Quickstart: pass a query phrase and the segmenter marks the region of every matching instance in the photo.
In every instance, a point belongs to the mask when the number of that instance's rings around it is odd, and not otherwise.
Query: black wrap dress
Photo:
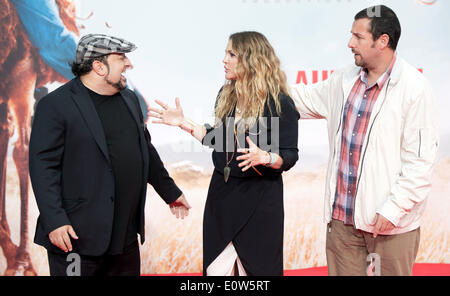
[[[237,131],[238,138],[234,136],[234,112],[230,121],[224,121],[222,125],[215,128],[205,124],[208,132],[201,143],[214,148],[212,155],[213,162],[215,167],[209,187],[204,213],[203,228],[203,272],[206,276],[206,269],[225,248],[231,241],[234,246],[247,275],[268,276],[283,276],[283,243],[284,217],[282,172],[291,169],[298,159],[298,121],[300,117],[292,100],[288,95],[280,94],[281,115],[277,116],[274,100],[270,99],[266,102],[263,120],[245,132],[245,136]],[[241,161],[236,161],[236,157],[243,154],[225,150],[227,145],[235,148],[248,148],[248,143],[244,140],[247,135],[256,145],[263,150],[276,153],[283,158],[283,166],[277,170],[260,165],[255,167],[258,172],[251,168],[244,172],[238,165]],[[224,169],[227,163],[227,156],[231,171],[228,181],[224,181]]]

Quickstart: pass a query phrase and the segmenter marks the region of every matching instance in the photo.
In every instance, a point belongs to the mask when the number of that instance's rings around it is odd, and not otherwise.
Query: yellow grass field
[[[168,167],[176,182],[184,192],[192,208],[190,215],[185,220],[177,220],[170,212],[168,208],[150,186],[148,194],[146,208],[146,242],[141,248],[142,267],[140,271],[144,274],[197,273],[202,271],[202,217],[211,171],[196,171],[186,166]],[[326,265],[325,250],[325,225],[323,221],[323,193],[325,177],[325,166],[316,171],[306,172],[289,172],[284,175],[285,193],[285,219],[284,264],[285,269],[299,269]],[[450,204],[448,200],[450,193],[450,158],[442,158],[437,162],[433,182],[433,187],[421,229],[421,243],[417,259],[418,263],[450,263],[449,249],[450,245]],[[19,243],[19,193],[13,163],[8,162],[7,213],[14,243]],[[30,234],[30,250],[33,264],[39,275],[49,275],[45,249],[32,243],[38,210],[34,198],[31,193],[30,200],[29,222]],[[0,275],[6,269],[6,262],[0,249]]]

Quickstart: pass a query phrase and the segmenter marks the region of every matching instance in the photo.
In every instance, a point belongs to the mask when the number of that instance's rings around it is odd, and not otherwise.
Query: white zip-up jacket
[[[389,235],[403,233],[414,230],[420,226],[425,207],[427,197],[430,191],[432,170],[437,154],[439,136],[433,91],[425,77],[417,70],[398,56],[389,80],[385,83],[374,106],[362,148],[358,171],[357,189],[354,207],[354,227],[373,234],[376,213],[379,213],[397,226],[391,231],[379,234]],[[334,72],[327,81],[312,85],[295,85],[290,87],[290,93],[303,120],[314,118],[327,120],[330,155],[329,159],[325,191],[324,218],[327,223],[331,221],[337,180],[344,105],[360,73],[361,67],[351,66],[342,70]]]

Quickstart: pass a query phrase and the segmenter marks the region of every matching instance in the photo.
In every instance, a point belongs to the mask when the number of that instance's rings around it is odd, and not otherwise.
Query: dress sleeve
[[[281,112],[279,122],[279,156],[283,159],[283,163],[281,168],[274,171],[279,172],[287,171],[293,167],[299,158],[298,153],[298,120],[300,119],[300,115],[297,110],[293,101],[289,96],[285,95],[281,95],[280,100],[281,108]]]

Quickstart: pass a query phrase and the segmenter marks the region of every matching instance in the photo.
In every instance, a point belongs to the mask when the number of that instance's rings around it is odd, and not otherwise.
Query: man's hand
[[[381,215],[379,214],[376,215],[375,223],[371,225],[375,225],[374,231],[373,233],[373,237],[376,238],[378,234],[384,232],[388,232],[394,229],[395,227],[395,225],[393,224],[387,219]]]
[[[52,244],[58,247],[62,250],[67,253],[67,252],[72,251],[72,247],[71,242],[69,235],[74,239],[77,241],[78,237],[73,229],[71,225],[65,225],[63,226],[58,228],[49,233],[49,238]]]
[[[177,200],[169,205],[172,213],[174,215],[178,218],[184,219],[184,217],[188,216],[189,212],[189,210],[191,207],[187,201],[183,193]]]

